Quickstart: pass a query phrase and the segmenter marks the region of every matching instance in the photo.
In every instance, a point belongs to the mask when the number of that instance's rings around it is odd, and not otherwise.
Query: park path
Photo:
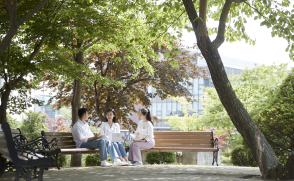
[[[65,168],[60,169],[62,170],[52,169],[48,170],[50,171],[45,171],[44,176],[44,181],[96,181],[100,180],[107,181],[107,180],[114,181],[130,181],[143,180],[150,181],[154,180],[183,181],[192,181],[196,180],[203,181],[238,181],[236,180],[244,181],[248,181],[252,180],[257,181],[261,181],[261,175],[258,167],[244,167],[218,166],[210,166],[188,165],[145,165],[141,167],[128,166],[118,167],[87,167]]]

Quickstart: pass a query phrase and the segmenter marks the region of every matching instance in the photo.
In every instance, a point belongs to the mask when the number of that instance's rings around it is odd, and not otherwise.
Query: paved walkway
[[[239,180],[248,181],[252,180],[257,181],[261,181],[261,175],[258,167],[244,167],[218,166],[209,166],[187,165],[144,165],[146,166],[138,167],[130,166],[102,168],[103,167],[88,167],[66,168],[62,168],[61,170],[53,169],[48,170],[50,171],[45,171],[44,176],[44,181],[92,181],[101,180],[105,181],[109,180],[114,181],[130,181],[143,180],[150,181],[154,180],[183,181],[192,181],[196,180],[203,181],[235,181]],[[2,178],[2,180],[8,180],[3,178]]]

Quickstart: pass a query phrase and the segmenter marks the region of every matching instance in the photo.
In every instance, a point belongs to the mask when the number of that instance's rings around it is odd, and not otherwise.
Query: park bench
[[[56,161],[57,168],[60,169],[60,167],[58,163],[58,155],[69,154],[73,155],[76,154],[90,154],[99,153],[99,149],[89,148],[76,148],[76,145],[73,139],[72,134],[71,132],[43,132],[42,130],[41,135],[46,139],[47,139],[49,144],[48,145],[49,150],[47,151],[48,155],[51,155],[55,157]]]
[[[178,132],[171,131],[167,132],[154,132],[155,140],[155,147],[147,150],[142,150],[148,152],[213,152],[213,163],[216,162],[217,166],[217,154],[219,149],[218,146],[218,139],[213,137],[213,132]],[[58,162],[58,154],[88,154],[99,153],[99,149],[87,148],[77,148],[72,136],[72,133],[68,132],[41,132],[42,136],[48,140],[52,140],[49,145],[53,145],[48,152],[49,155],[53,155],[53,151],[55,156],[57,168],[60,169]]]
[[[0,136],[0,152],[2,156],[1,161],[3,161],[3,158],[7,159],[14,165],[15,169],[15,181],[19,181],[19,178],[24,178],[27,180],[33,180],[38,174],[38,180],[41,181],[43,180],[43,174],[44,170],[47,165],[52,165],[54,162],[54,158],[45,156],[37,153],[42,152],[46,154],[46,149],[44,146],[45,139],[41,138],[41,137],[31,141],[28,141],[23,134],[21,134],[20,130],[11,129],[9,124],[6,122],[1,125]],[[7,166],[12,166],[6,164],[4,169],[2,168],[0,169],[2,172],[5,168],[6,171],[11,171],[11,168],[7,168]],[[37,171],[37,167],[41,168]]]
[[[164,132],[154,132],[155,142],[155,147],[152,148],[147,150],[142,150],[142,152],[213,152],[213,160],[212,164],[213,166],[215,161],[217,166],[218,164],[217,160],[218,150],[219,152],[218,143],[218,138],[214,139],[213,132],[182,132],[170,131],[166,131]]]

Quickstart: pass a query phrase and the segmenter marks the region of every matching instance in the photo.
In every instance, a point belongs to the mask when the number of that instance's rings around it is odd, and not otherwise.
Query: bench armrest
[[[46,144],[44,146],[48,149],[49,155],[52,155],[54,153],[55,155],[55,152],[58,152],[59,154],[60,150],[58,147],[58,138],[54,138],[49,142],[46,137],[45,134],[45,133],[43,130],[41,133],[42,137],[46,140]]]
[[[29,159],[36,159],[36,157],[39,158],[45,158],[46,156],[38,154],[39,153],[43,153],[46,155],[47,155],[47,151],[44,145],[44,144],[48,141],[41,137],[37,138],[32,141],[27,141],[27,140],[23,134],[20,134],[15,136],[14,135],[13,139],[16,150],[19,156],[25,156]]]
[[[214,148],[218,148],[219,150],[218,143],[218,138],[216,138],[213,140]]]

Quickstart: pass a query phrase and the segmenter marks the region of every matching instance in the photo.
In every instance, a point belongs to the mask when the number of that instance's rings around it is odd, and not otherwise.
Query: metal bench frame
[[[10,126],[6,121],[1,126],[5,139],[6,143],[6,147],[2,147],[0,151],[3,157],[11,161],[14,165],[16,170],[15,173],[15,181],[19,181],[19,178],[24,178],[28,181],[34,179],[36,175],[32,173],[38,173],[38,180],[41,181],[43,180],[43,176],[44,170],[47,165],[52,165],[54,162],[54,158],[46,156],[47,151],[43,144],[47,141],[41,137],[31,141],[28,141],[24,135],[20,134],[13,136]],[[45,153],[45,156],[37,153],[40,152]],[[36,167],[40,167],[39,171]]]

